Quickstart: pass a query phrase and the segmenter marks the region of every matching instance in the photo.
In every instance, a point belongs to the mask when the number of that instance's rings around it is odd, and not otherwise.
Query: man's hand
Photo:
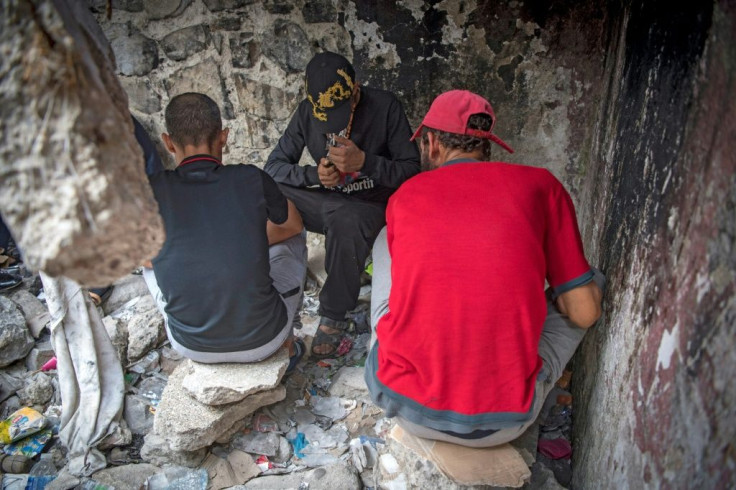
[[[328,160],[326,158],[322,158],[318,166],[318,175],[321,183],[324,187],[331,188],[335,186],[339,183],[341,177],[337,167]]]
[[[356,146],[354,142],[349,139],[335,135],[335,141],[338,146],[330,147],[328,156],[330,161],[334,163],[338,170],[344,173],[351,173],[360,171],[363,167],[365,160],[365,154],[361,149]]]

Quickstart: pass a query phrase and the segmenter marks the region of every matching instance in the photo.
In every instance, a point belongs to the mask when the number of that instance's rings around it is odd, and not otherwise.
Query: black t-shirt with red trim
[[[269,276],[269,249],[266,231],[266,219],[281,225],[288,217],[287,201],[271,177],[253,165],[222,165],[217,158],[207,155],[196,155],[183,160],[177,168],[155,174],[150,180],[165,225],[166,242],[153,262],[156,278],[167,304],[166,310],[170,332],[180,344],[192,350],[206,352],[232,352],[257,348],[272,340],[286,324],[286,310]]]

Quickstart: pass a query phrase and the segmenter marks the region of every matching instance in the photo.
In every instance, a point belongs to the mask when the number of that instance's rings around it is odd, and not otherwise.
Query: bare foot
[[[330,354],[337,351],[337,347],[331,344],[320,344],[318,345],[313,345],[312,350],[314,354],[321,355]],[[329,326],[321,325],[320,324],[319,329],[327,334],[336,334],[341,332],[341,330],[328,327]]]

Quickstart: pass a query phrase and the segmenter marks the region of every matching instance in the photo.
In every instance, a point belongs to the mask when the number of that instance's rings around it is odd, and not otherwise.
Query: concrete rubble
[[[353,349],[341,358],[317,361],[305,358],[291,375],[284,375],[289,359],[285,348],[262,363],[203,365],[183,358],[168,346],[162,319],[139,274],[133,273],[119,280],[109,298],[98,308],[125,369],[126,388],[123,418],[129,435],[104,446],[109,467],[91,475],[91,481],[116,489],[158,488],[247,489],[286,488],[332,489],[487,488],[462,486],[448,478],[429,460],[390,436],[395,424],[372,404],[362,376],[369,334],[352,331]],[[0,305],[9,314],[3,316],[0,338],[7,339],[3,354],[13,352],[0,374],[0,415],[3,419],[21,407],[30,406],[47,415],[52,426],[60,421],[61,409],[55,370],[40,370],[53,356],[46,327],[31,335],[29,318],[43,317],[43,292],[34,296],[30,288],[34,281],[26,280],[20,289],[0,294]],[[544,409],[553,415],[543,426],[535,425],[509,449],[531,475],[523,488],[563,488],[557,480],[569,482],[569,461],[554,461],[536,453],[538,440],[569,436],[569,412],[552,403]],[[296,332],[309,344],[317,326],[316,309],[319,283],[314,272],[308,282],[302,317],[303,327]],[[58,469],[64,466],[66,454],[62,445],[53,437],[44,450],[53,454]],[[85,482],[62,471],[53,488],[74,488]],[[364,306],[355,311],[355,323],[366,322]],[[570,394],[557,388],[553,396]],[[23,269],[27,279],[33,275]]]

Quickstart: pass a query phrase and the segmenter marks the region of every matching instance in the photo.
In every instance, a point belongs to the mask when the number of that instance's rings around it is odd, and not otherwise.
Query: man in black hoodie
[[[352,65],[344,57],[334,53],[326,52],[315,55],[306,67],[306,86],[307,98],[300,103],[285,132],[269,157],[264,169],[278,183],[283,194],[294,203],[302,217],[307,230],[324,234],[326,238],[326,270],[328,275],[320,296],[320,326],[313,344],[312,355],[318,358],[335,356],[343,332],[348,326],[346,313],[355,308],[360,287],[360,276],[376,236],[385,224],[385,208],[389,197],[402,183],[420,171],[418,148],[410,139],[412,132],[401,104],[391,92],[358,85]],[[300,166],[299,161],[306,146],[316,165]]]

